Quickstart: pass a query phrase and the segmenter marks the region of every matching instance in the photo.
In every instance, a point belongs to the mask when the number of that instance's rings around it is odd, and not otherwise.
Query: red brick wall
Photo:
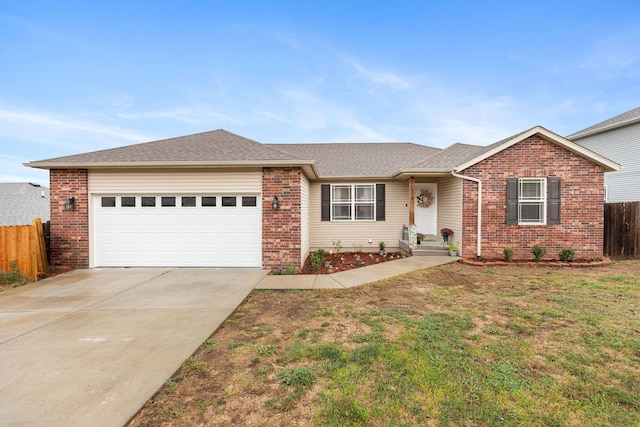
[[[301,251],[301,171],[297,168],[263,168],[262,187],[262,204],[263,208],[262,231],[262,245],[263,269],[280,269],[293,262],[298,268],[303,262]],[[274,195],[278,197],[280,209],[276,211],[272,211],[272,202]]]
[[[60,170],[52,169],[50,173],[50,212],[51,226],[50,230],[51,260],[52,267],[81,268],[89,268],[89,228],[87,170],[82,169],[76,170]],[[64,202],[71,197],[75,197],[75,211],[64,211]]]
[[[482,257],[502,259],[504,247],[511,247],[514,251],[514,259],[533,259],[530,248],[536,243],[548,250],[545,259],[558,259],[558,254],[562,248],[574,248],[578,258],[589,258],[603,256],[604,192],[604,174],[602,168],[581,157],[553,144],[538,136],[532,136],[463,171],[464,175],[481,179],[483,183],[482,220]],[[506,178],[545,177],[561,177],[561,223],[557,225],[506,225]],[[477,254],[477,184],[466,180],[463,184],[463,255],[467,258],[475,258]]]

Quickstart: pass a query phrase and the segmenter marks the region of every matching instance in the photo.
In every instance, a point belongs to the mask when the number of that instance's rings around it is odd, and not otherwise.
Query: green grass
[[[230,322],[226,327],[230,345],[218,346],[238,369],[232,383],[242,400],[248,397],[239,384],[275,391],[259,403],[266,414],[278,414],[283,425],[354,426],[640,426],[640,261],[621,272],[541,269],[518,268],[482,270],[457,265],[421,271],[350,291],[311,291],[297,295],[296,304],[312,307],[310,314],[287,321],[264,320],[257,324],[279,324],[267,330]],[[266,309],[256,310],[256,300],[251,300],[251,309],[265,313],[292,294],[264,292],[258,295]],[[204,372],[199,359],[189,358],[182,371]],[[213,401],[216,411],[223,411],[234,395]],[[166,384],[167,390],[176,391],[177,384]],[[234,316],[243,319],[242,306]],[[251,346],[240,339],[249,335]]]

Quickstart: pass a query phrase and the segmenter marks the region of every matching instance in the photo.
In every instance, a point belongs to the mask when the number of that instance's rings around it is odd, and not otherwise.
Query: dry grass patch
[[[640,261],[630,261],[596,269],[505,267],[490,269],[456,265],[424,270],[349,290],[285,291],[254,291],[213,336],[195,353],[131,422],[131,426],[169,425],[176,426],[219,425],[268,426],[312,425],[333,426],[493,425],[524,426],[640,425]]]

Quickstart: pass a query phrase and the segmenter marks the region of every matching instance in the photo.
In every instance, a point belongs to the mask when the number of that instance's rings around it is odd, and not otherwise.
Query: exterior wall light
[[[276,211],[277,210],[279,209],[279,201],[277,196],[274,196],[273,200],[272,201],[272,210]]]
[[[64,203],[64,210],[67,211],[73,211],[75,208],[75,197],[69,197]]]

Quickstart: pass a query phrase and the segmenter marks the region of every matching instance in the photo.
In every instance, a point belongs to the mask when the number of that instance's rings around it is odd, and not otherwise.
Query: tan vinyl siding
[[[310,245],[309,226],[310,228],[310,193],[309,180],[303,175],[301,175],[301,255],[302,253],[301,262],[301,267],[304,262],[309,251]]]
[[[377,251],[379,241],[384,241],[388,250],[397,250],[402,236],[402,226],[408,222],[409,183],[405,182],[385,182],[386,202],[386,221],[321,221],[321,183],[312,183],[310,189],[310,250],[319,248],[332,249],[332,240],[340,240],[345,250],[352,250],[361,246],[364,251]],[[384,182],[353,182],[331,182],[335,184],[382,183]],[[367,243],[370,238],[373,243]]]
[[[166,194],[175,193],[224,194],[261,193],[262,187],[262,170],[234,171],[191,170],[187,171],[175,170],[144,170],[136,171],[114,170],[90,170],[88,176],[88,187],[90,193],[99,194],[105,193],[118,194]]]
[[[454,231],[453,242],[462,242],[463,238],[462,233],[462,180],[454,177],[448,177],[438,179],[438,231],[444,227],[450,228]],[[461,245],[457,245],[462,252]]]

